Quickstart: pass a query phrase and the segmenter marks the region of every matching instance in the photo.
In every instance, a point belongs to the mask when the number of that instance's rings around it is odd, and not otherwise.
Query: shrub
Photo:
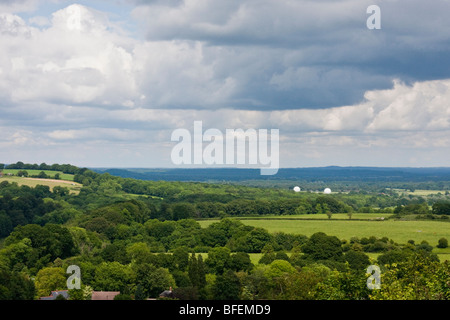
[[[448,246],[448,240],[445,238],[441,238],[438,240],[438,244],[437,247],[440,248],[447,248]]]

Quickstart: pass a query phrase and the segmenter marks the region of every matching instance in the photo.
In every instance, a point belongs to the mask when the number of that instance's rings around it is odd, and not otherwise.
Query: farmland
[[[327,234],[334,235],[341,239],[345,239],[349,240],[353,237],[361,237],[375,236],[380,238],[386,237],[400,243],[405,243],[409,240],[413,240],[418,243],[424,240],[432,244],[436,244],[439,238],[444,237],[450,238],[450,223],[438,221],[403,221],[391,220],[379,221],[338,219],[324,220],[313,219],[307,220],[304,218],[290,219],[286,218],[282,219],[268,219],[234,218],[247,225],[267,229],[270,233],[279,232],[298,234],[309,236],[317,232],[324,232]],[[199,222],[204,228],[215,221],[213,220],[203,220]]]
[[[62,171],[44,170],[29,169],[25,170],[15,169],[4,169],[3,172],[4,175],[9,176],[7,175],[12,175],[16,176],[19,171],[26,171],[28,174],[28,176],[37,176],[42,172],[43,172],[50,178],[54,178],[56,174],[59,174],[60,179],[62,180],[73,181],[75,175],[71,174],[63,173]]]
[[[330,220],[324,215],[317,217],[308,217],[311,215],[298,215],[294,216],[254,218],[232,218],[240,221],[246,225],[265,229],[271,233],[281,232],[292,234],[300,234],[308,237],[317,232],[323,232],[329,235],[337,236],[340,240],[349,240],[354,237],[361,238],[373,236],[380,238],[386,237],[398,243],[403,244],[411,240],[418,244],[424,241],[435,247],[441,237],[450,238],[450,223],[445,221],[423,221],[371,220],[382,216],[379,214],[357,214],[356,216],[362,220],[356,220],[353,216],[351,221],[347,215],[341,214],[336,214]],[[450,250],[444,250],[435,248],[434,252],[438,253],[443,259],[450,260]],[[199,220],[200,226],[206,227],[213,223],[219,221],[216,219]]]
[[[81,184],[73,181],[73,175],[63,175],[69,180],[61,180],[47,179],[33,178],[12,176],[8,176],[0,177],[0,183],[3,181],[7,181],[10,183],[16,183],[20,186],[25,185],[33,188],[40,185],[48,186],[52,191],[55,186],[59,186],[64,187],[69,189],[70,193],[74,194],[78,194],[82,186]]]

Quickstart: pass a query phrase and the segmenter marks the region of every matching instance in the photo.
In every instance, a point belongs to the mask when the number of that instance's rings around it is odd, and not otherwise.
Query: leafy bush
[[[448,246],[448,240],[445,238],[441,238],[438,240],[438,244],[437,247],[440,248],[447,248]]]

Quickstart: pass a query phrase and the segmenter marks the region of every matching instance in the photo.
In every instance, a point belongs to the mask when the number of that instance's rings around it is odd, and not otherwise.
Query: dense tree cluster
[[[10,183],[7,181],[0,182],[0,237],[6,237],[17,225],[25,225],[31,223],[38,223],[42,224],[46,222],[66,222],[64,221],[51,221],[54,220],[65,220],[60,217],[54,219],[50,218],[63,211],[64,207],[67,209],[67,204],[65,207],[63,201],[57,200],[68,193],[67,189],[61,187],[57,187],[51,192],[48,186],[39,185],[34,188],[24,185],[19,187],[16,183]]]
[[[18,161],[18,162],[14,164],[4,165],[0,168],[3,169],[9,169],[40,170],[62,171],[63,173],[74,174],[81,170],[77,167],[69,164],[55,164],[49,165],[45,163],[37,164],[29,164]]]
[[[438,215],[450,215],[450,201],[437,201],[439,202],[435,202],[432,207],[432,213]]]

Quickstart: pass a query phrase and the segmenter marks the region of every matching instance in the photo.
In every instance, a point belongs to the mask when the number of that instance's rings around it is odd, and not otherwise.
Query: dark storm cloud
[[[337,1],[230,1],[186,1],[180,6],[163,8],[150,2],[136,9],[134,13],[147,27],[145,32],[149,41],[173,40],[182,41],[199,41],[205,44],[204,53],[207,57],[210,50],[217,78],[234,78],[238,88],[228,102],[230,107],[262,110],[302,108],[322,108],[359,103],[367,90],[391,88],[393,78],[409,82],[446,78],[450,76],[450,60],[446,58],[450,53],[450,23],[446,16],[450,9],[450,2],[442,0],[433,1],[433,5],[418,0],[410,1],[363,1],[359,0]],[[378,3],[381,10],[381,30],[370,30],[366,28],[367,6]],[[220,52],[210,48],[221,48]]]

